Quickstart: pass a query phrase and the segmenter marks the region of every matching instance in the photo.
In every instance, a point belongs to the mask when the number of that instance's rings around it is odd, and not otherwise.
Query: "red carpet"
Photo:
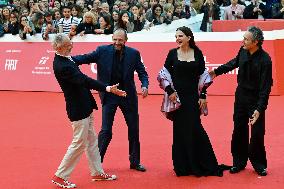
[[[127,131],[121,112],[116,115],[112,141],[106,155],[104,166],[105,172],[117,174],[119,180],[111,182],[91,182],[85,155],[81,160],[70,180],[77,184],[78,188],[115,189],[198,189],[226,188],[259,189],[265,188],[276,189],[284,188],[284,149],[284,126],[284,120],[282,116],[282,108],[284,104],[284,96],[271,96],[267,113],[266,126],[266,144],[269,176],[260,178],[253,170],[249,163],[245,171],[235,175],[225,172],[224,177],[205,177],[197,178],[193,176],[183,177],[176,177],[172,169],[171,152],[172,137],[171,122],[167,121],[159,111],[162,96],[150,96],[145,99],[139,98],[140,113],[141,162],[147,167],[147,173],[141,173],[129,169]],[[0,188],[9,189],[35,189],[56,188],[50,181],[66,150],[71,140],[72,131],[65,112],[65,105],[62,93],[32,92],[18,92],[0,91],[0,115],[1,119],[0,136]],[[203,118],[203,124],[209,135],[219,163],[231,164],[230,144],[232,129],[233,96],[209,96],[209,116]],[[101,110],[95,112],[95,126],[97,133],[100,128]],[[95,99],[99,100],[97,94]]]

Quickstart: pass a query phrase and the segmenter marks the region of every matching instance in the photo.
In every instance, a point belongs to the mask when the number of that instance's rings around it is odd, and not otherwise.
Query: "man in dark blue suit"
[[[102,120],[102,128],[99,134],[99,146],[102,162],[108,146],[112,138],[112,127],[115,114],[118,106],[121,109],[128,127],[129,152],[130,168],[143,172],[147,170],[140,163],[140,153],[139,130],[138,99],[134,78],[134,72],[136,71],[142,84],[142,96],[145,97],[148,95],[148,75],[142,62],[141,61],[140,53],[135,49],[125,46],[127,39],[127,35],[125,31],[120,28],[113,33],[113,44],[100,46],[94,51],[88,54],[76,56],[72,57],[75,62],[80,64],[83,63],[96,63],[98,71],[97,76],[98,80],[110,85],[117,83],[119,83],[118,89],[125,90],[127,94],[126,98],[119,97],[105,92],[100,92],[100,95],[103,107]]]
[[[62,188],[74,188],[77,186],[67,180],[78,162],[84,150],[86,153],[93,181],[104,180],[112,180],[116,179],[116,175],[109,175],[104,173],[101,163],[101,159],[98,147],[98,138],[93,127],[93,109],[97,109],[97,104],[90,91],[92,89],[107,92],[124,97],[127,95],[124,91],[117,89],[117,85],[108,86],[85,75],[81,72],[77,64],[71,58],[70,53],[73,47],[71,42],[67,35],[59,34],[55,36],[53,43],[53,47],[56,52],[53,64],[54,74],[64,94],[66,105],[66,110],[72,126],[73,132],[73,139],[65,155],[52,180],[53,183]]]

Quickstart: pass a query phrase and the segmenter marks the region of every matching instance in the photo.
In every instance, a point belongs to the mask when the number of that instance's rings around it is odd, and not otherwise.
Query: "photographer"
[[[134,27],[133,32],[140,31],[144,28],[145,23],[146,19],[145,16],[145,12],[143,8],[138,4],[131,6],[131,11],[133,15],[133,19]]]
[[[279,3],[274,4],[272,7],[272,18],[275,19],[284,19],[284,0],[280,0],[282,1]]]
[[[114,31],[118,29],[119,28],[121,28],[127,31],[127,33],[132,33],[134,28],[134,23],[131,21],[128,11],[122,10],[119,15],[119,18],[117,23],[114,27]]]
[[[243,14],[245,7],[246,6],[238,4],[238,0],[231,0],[231,5],[225,8],[224,13],[224,20],[234,20],[241,19],[243,18]]]
[[[31,17],[32,18],[34,14],[39,12],[43,14],[44,14],[44,10],[43,12],[40,8],[40,6],[37,2],[36,4],[36,1],[29,1],[29,7],[30,9],[28,19],[29,17],[29,21]]]
[[[249,5],[244,9],[243,18],[246,19],[266,19],[268,14],[268,11],[266,9],[264,4],[260,2],[258,1],[260,0],[252,0],[250,5]]]
[[[19,30],[19,35],[22,40],[26,39],[27,38],[27,34],[30,34],[31,36],[35,34],[36,33],[34,28],[34,24],[33,26],[32,22],[29,21],[27,17],[22,15],[22,17],[21,15],[19,19],[20,23]]]
[[[201,9],[201,13],[204,13],[202,21],[200,28],[201,31],[208,32],[212,32],[212,21],[215,20],[220,20],[220,7],[216,4],[214,0],[205,0],[205,2],[202,6]]]
[[[49,34],[54,34],[58,32],[58,26],[57,26],[55,21],[52,18],[52,14],[50,12],[46,12],[44,16],[45,17],[45,21],[42,27],[42,31],[41,32],[43,40],[48,40],[49,38]]]
[[[12,12],[10,15],[10,20],[7,26],[8,27],[4,27],[5,33],[11,33],[13,35],[17,35],[19,32],[19,25],[17,17],[17,14],[16,14]]]

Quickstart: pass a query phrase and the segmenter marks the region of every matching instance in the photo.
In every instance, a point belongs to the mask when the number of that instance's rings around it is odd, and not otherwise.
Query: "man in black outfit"
[[[273,82],[272,75],[272,62],[270,56],[262,49],[263,39],[264,41],[263,33],[258,27],[251,27],[244,33],[243,45],[234,59],[210,72],[210,74],[213,78],[217,76],[228,72],[236,68],[239,68],[239,73],[237,77],[238,85],[235,93],[234,114],[233,118],[234,122],[234,130],[232,136],[231,147],[231,151],[233,158],[233,166],[230,170],[230,173],[237,173],[246,167],[248,158],[249,158],[257,174],[261,176],[266,176],[267,172],[266,170],[267,166],[266,153],[264,144],[265,126],[265,111],[267,107],[269,96]],[[251,128],[251,137],[249,143],[249,125]]]

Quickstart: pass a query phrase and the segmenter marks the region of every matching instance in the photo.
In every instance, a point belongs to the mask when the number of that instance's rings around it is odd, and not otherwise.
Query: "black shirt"
[[[111,85],[113,85],[119,83],[119,89],[124,89],[123,82],[123,65],[124,53],[124,49],[122,49],[122,52],[117,50],[113,50],[115,51],[113,58],[113,61],[111,77]]]
[[[248,50],[246,50],[241,47],[236,58],[223,65],[219,66],[215,71],[215,75],[220,75],[228,72],[236,68],[239,68],[238,74],[237,78],[238,86],[239,87],[249,92],[253,95],[257,94],[256,99],[257,97],[257,107],[256,109],[260,112],[264,111],[267,107],[268,101],[269,96],[273,82],[272,75],[272,62],[270,57],[267,52],[266,52],[260,47],[256,52],[251,55]]]

